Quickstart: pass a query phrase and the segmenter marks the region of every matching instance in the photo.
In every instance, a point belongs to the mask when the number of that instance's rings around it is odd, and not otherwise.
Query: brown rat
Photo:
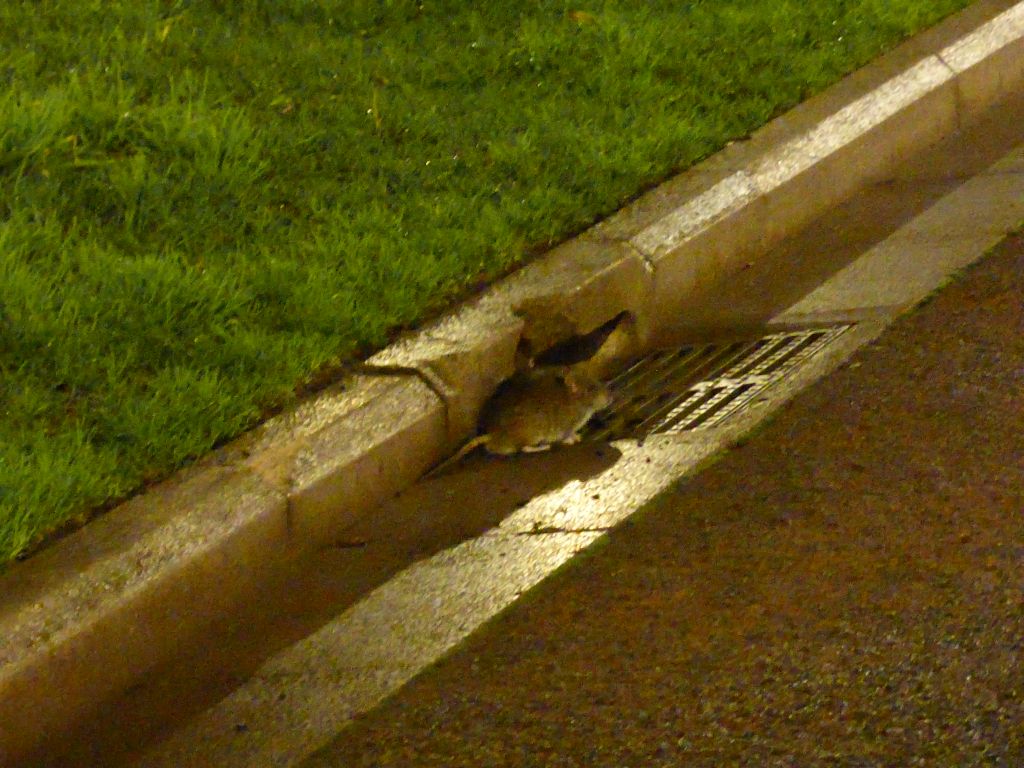
[[[599,381],[568,368],[539,369],[516,376],[503,384],[485,406],[481,421],[483,433],[478,440],[491,453],[504,455],[525,451],[542,450],[558,443],[570,444],[579,441],[578,432],[596,412],[608,406],[611,399],[606,387]]]
[[[565,367],[535,369],[514,376],[502,384],[485,406],[481,419],[482,434],[466,443],[458,453],[438,467],[436,471],[460,459],[481,445],[490,453],[501,455],[545,450],[556,444],[572,444],[579,441],[578,432],[596,413],[611,404],[611,396],[603,383],[583,373]]]

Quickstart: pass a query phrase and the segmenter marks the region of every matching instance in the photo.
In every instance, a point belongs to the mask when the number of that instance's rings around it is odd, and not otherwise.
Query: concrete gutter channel
[[[872,182],[885,178],[900,159],[979,120],[989,108],[1024,88],[1024,2],[981,0],[706,161],[668,182],[431,326],[373,356],[361,372],[229,445],[0,576],[0,765],[13,765],[45,741],[66,733],[204,632],[216,616],[247,600],[267,572],[337,539],[343,531],[453,451],[474,429],[479,408],[497,385],[514,372],[518,353],[539,351],[594,328],[625,309],[637,320],[639,350],[666,339],[680,316],[716,282],[767,254],[771,247]]]

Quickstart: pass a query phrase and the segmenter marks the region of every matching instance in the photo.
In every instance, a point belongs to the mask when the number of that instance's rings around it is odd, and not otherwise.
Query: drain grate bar
[[[806,334],[802,338],[791,335],[783,336],[755,361],[733,374],[736,378],[750,374],[769,375],[783,368],[788,362],[819,342],[827,336],[826,332],[821,331]]]
[[[698,407],[693,409],[685,408],[678,413],[673,412],[656,424],[652,432],[676,432],[685,429],[696,429],[714,417],[721,419],[728,413],[730,404],[739,399],[757,385],[747,382],[734,387],[724,383],[706,389],[707,396],[698,400]]]
[[[609,384],[614,401],[610,407],[597,415],[583,436],[589,440],[604,440],[678,432],[712,426],[738,410],[790,370],[822,349],[851,326],[839,326],[772,334],[760,338],[734,341],[722,344],[694,345],[656,352],[634,364]]]
[[[636,428],[643,429],[655,423],[679,405],[680,400],[671,393],[683,390],[695,381],[699,381],[718,370],[729,367],[733,363],[763,345],[759,342],[735,342],[725,345],[711,345],[683,348],[671,353],[656,353],[656,357],[646,359],[618,377],[611,385],[614,399],[628,402]]]
[[[730,371],[733,378],[740,378],[753,374],[766,365],[769,361],[773,359],[792,345],[795,340],[791,337],[783,337],[767,343],[760,353],[745,363],[734,370]]]

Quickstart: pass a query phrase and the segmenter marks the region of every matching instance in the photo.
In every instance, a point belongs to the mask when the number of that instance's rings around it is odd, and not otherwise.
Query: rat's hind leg
[[[550,449],[551,443],[541,444],[542,445],[525,446],[521,448],[521,453],[537,453],[546,451]]]

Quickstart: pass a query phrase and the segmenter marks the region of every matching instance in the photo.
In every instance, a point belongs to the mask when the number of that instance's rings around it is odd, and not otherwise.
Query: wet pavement
[[[376,710],[359,718],[306,766],[930,766],[1024,766],[1024,245],[1024,236],[1015,236],[950,286],[780,411],[767,426],[611,532],[605,544],[582,556]]]

